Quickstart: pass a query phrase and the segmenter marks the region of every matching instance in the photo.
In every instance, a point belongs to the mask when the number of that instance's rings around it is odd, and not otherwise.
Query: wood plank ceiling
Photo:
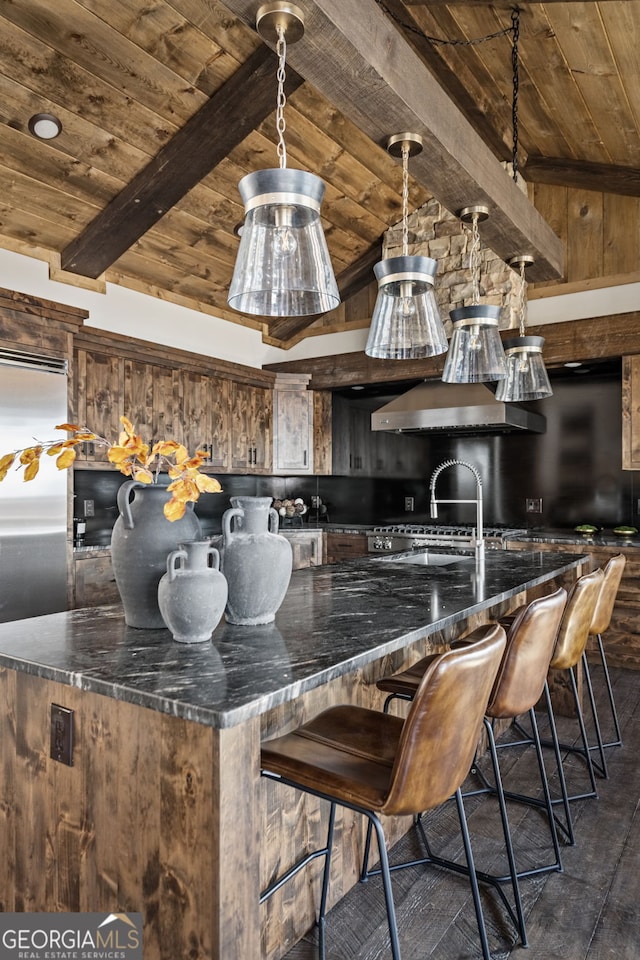
[[[325,318],[269,322],[237,315],[226,306],[226,297],[238,245],[235,229],[244,216],[236,184],[249,171],[275,165],[275,58],[252,29],[258,4],[249,0],[22,0],[0,6],[0,245],[45,258],[81,283],[117,283],[261,329],[266,340],[285,345],[323,327]],[[413,209],[435,195],[453,212],[464,204],[488,199],[493,211],[484,238],[503,256],[518,252],[524,238],[539,252],[538,279],[551,279],[563,269],[551,231],[497,163],[512,159],[511,34],[476,44],[467,42],[510,27],[512,4],[407,0],[300,0],[307,23],[304,40],[289,49],[287,135],[289,165],[310,170],[325,179],[324,221],[331,257],[345,299],[368,285],[384,232],[401,217],[401,169],[383,148],[387,135],[418,126],[429,144],[411,166],[410,204]],[[636,67],[640,35],[640,0],[603,0],[596,2],[520,3],[519,163],[527,180],[588,186],[638,196],[640,180],[640,75]],[[63,131],[55,140],[41,141],[29,134],[28,119],[41,111],[57,116]],[[429,38],[464,41],[461,45],[440,44]]]

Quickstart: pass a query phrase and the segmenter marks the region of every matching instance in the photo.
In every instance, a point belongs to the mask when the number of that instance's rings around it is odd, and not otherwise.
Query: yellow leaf
[[[222,491],[222,488],[218,480],[212,477],[209,477],[203,474],[198,474],[195,479],[195,482],[198,488],[201,492],[212,493],[218,493]]]
[[[186,509],[185,503],[172,498],[164,504],[163,512],[166,519],[172,522],[180,519],[184,516]]]
[[[119,472],[126,476],[132,476],[132,467],[128,462],[124,462],[124,463],[118,466]]]
[[[133,467],[133,477],[136,481],[147,484],[153,484],[153,474],[149,471],[144,468],[140,467]]]
[[[64,444],[61,442],[56,444],[55,444],[48,448],[46,452],[48,456],[55,456],[61,452],[64,448]]]
[[[78,432],[74,438],[74,442],[92,441],[98,438],[97,434],[88,432]]]
[[[24,449],[20,456],[20,463],[24,465],[30,464],[34,461],[39,459],[43,448],[40,446]]]
[[[10,454],[3,456],[0,460],[0,481],[4,480],[9,470],[13,464],[15,460],[15,454]]]
[[[168,467],[168,474],[171,479],[174,480],[182,477],[183,471],[179,468],[173,465]]]
[[[110,462],[119,465],[130,458],[130,452],[122,446],[114,445],[108,450],[107,457]]]
[[[24,473],[24,481],[29,481],[34,479],[38,473],[40,464],[37,458],[31,461],[26,467]]]
[[[124,430],[129,436],[133,436],[135,431],[134,432],[134,427],[130,420],[124,416],[120,416],[120,421],[123,426]]]
[[[180,445],[174,440],[170,440],[168,441],[160,441],[155,444],[152,452],[160,456],[170,456],[177,450]]]
[[[68,448],[62,452],[56,461],[56,465],[59,470],[66,469],[72,465],[76,458],[76,450]]]
[[[62,423],[64,424],[58,425],[54,428],[57,430],[62,430],[70,432],[76,432],[81,429],[78,425],[66,423]]]
[[[187,449],[182,444],[178,444],[175,453],[175,459],[176,463],[181,464],[188,459],[189,455]]]

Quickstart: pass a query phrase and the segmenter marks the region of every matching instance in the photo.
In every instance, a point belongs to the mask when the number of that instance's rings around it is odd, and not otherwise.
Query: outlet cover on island
[[[531,513],[543,513],[543,503],[542,498],[526,498],[526,512]]]
[[[414,497],[404,497],[405,511],[410,512],[415,510],[415,501]]]

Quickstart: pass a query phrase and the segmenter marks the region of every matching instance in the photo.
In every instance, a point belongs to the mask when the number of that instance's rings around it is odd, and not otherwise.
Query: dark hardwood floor
[[[640,960],[640,672],[617,669],[611,671],[625,745],[607,750],[610,779],[598,779],[599,798],[572,802],[577,845],[561,844],[564,870],[521,880],[529,943],[528,950],[521,946],[506,912],[491,887],[483,887],[482,898],[492,954],[495,960],[615,960]],[[403,960],[482,960],[468,879],[428,865],[394,872],[393,883]],[[378,876],[358,885],[327,915],[327,960],[388,960],[390,953],[383,894]],[[500,844],[501,835],[496,801],[488,796],[468,798],[466,805],[477,868],[493,872],[507,872]],[[548,828],[540,810],[510,802],[509,814],[519,868],[551,856]],[[451,802],[424,817],[428,835],[434,849],[450,858],[463,856],[455,805]],[[500,751],[505,787],[529,792],[538,783],[533,749],[514,748]],[[584,761],[571,754],[565,764],[570,793],[583,792],[588,786]],[[411,830],[390,852],[391,863],[422,855],[415,830]],[[316,960],[318,954],[315,930],[287,953],[286,960]],[[610,714],[604,701],[601,669],[591,667],[605,736],[611,727]],[[557,718],[562,741],[573,741],[576,721]],[[557,795],[552,751],[544,751],[553,795]],[[544,737],[544,712],[539,712],[540,728]],[[474,787],[478,782],[470,778],[466,786]]]

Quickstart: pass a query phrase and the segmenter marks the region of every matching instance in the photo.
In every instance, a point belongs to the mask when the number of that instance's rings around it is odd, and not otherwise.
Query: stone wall
[[[472,237],[471,228],[445,210],[436,199],[431,199],[422,207],[408,216],[409,254],[432,257],[438,264],[435,282],[435,293],[447,333],[451,334],[450,310],[472,304],[472,284],[469,268],[469,254]],[[517,303],[521,285],[520,276],[491,250],[481,244],[480,303],[502,306],[500,329],[518,328]],[[383,258],[402,255],[402,223],[387,230],[383,245]],[[479,232],[482,239],[482,224]]]

